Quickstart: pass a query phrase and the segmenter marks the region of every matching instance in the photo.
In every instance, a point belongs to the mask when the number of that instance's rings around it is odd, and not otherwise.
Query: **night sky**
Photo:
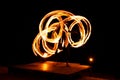
[[[33,54],[32,49],[32,42],[38,32],[38,28],[40,21],[43,17],[45,15],[49,12],[55,10],[64,10],[69,11],[76,15],[79,15],[84,16],[90,21],[92,28],[92,30],[90,38],[87,43],[83,46],[79,48],[70,48],[69,50],[70,54],[69,59],[70,62],[77,62],[83,64],[89,64],[88,59],[88,57],[92,56],[95,60],[93,64],[91,64],[93,67],[95,71],[109,73],[117,73],[118,69],[120,66],[118,55],[117,53],[113,53],[113,55],[111,51],[111,47],[108,52],[105,46],[108,43],[109,45],[108,44],[109,48],[111,46],[110,44],[112,40],[110,40],[110,42],[105,43],[106,32],[107,34],[106,30],[110,30],[105,28],[107,27],[111,28],[113,25],[108,22],[108,14],[106,13],[108,8],[105,7],[107,6],[104,6],[103,2],[95,1],[89,1],[83,0],[85,1],[79,0],[70,0],[66,0],[60,1],[62,0],[51,1],[46,0],[42,1],[37,1],[21,2],[17,2],[16,1],[15,6],[12,7],[13,11],[11,19],[13,24],[12,27],[14,27],[14,34],[13,32],[15,47],[14,45],[15,50],[14,51],[12,47],[13,52],[8,56],[8,61],[4,61],[4,54],[1,54],[1,63],[7,65],[23,63],[30,63],[35,61],[44,60],[40,57],[37,57]],[[47,59],[48,60],[56,60],[57,57],[58,59],[58,61],[65,61],[67,49],[65,49],[61,54],[53,55],[52,57]],[[112,39],[111,36],[113,35],[109,34],[110,38]]]

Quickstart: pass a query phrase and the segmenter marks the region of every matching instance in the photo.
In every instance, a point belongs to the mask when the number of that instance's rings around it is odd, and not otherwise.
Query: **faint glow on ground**
[[[49,67],[48,66],[50,65],[46,64],[43,64],[42,67],[43,71],[47,71]]]

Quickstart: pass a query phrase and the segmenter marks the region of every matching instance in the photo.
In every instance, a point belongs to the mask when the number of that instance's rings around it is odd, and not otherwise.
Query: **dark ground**
[[[0,66],[0,80],[39,80],[37,79],[44,80],[52,80],[50,79],[55,80],[62,80],[60,79],[65,80],[66,80],[66,78],[56,77],[52,75],[50,78],[50,76],[46,76],[42,75],[42,76],[38,74],[37,75],[33,74],[19,73],[15,74],[17,73],[10,73],[8,72],[8,68],[3,66]],[[79,75],[77,77],[73,77],[70,79],[68,80],[120,80],[120,78],[117,77],[110,74],[99,73],[95,73],[91,71],[86,71],[88,72],[85,71],[83,72]]]

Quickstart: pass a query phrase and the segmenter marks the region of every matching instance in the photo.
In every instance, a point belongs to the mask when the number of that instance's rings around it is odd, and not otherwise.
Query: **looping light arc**
[[[63,47],[67,48],[68,44],[72,45],[70,46],[76,48],[80,47],[86,43],[89,38],[91,34],[91,25],[88,19],[82,16],[77,15],[77,16],[73,14],[70,12],[62,10],[56,10],[51,12],[50,12],[43,17],[39,25],[39,32],[33,41],[32,45],[32,49],[34,53],[37,56],[38,55],[44,58],[47,58],[51,56],[57,52],[57,53],[61,52]],[[73,38],[72,33],[76,32],[80,35],[74,35],[74,37],[79,36],[79,38],[76,42]],[[75,26],[77,29],[77,31],[74,31]]]

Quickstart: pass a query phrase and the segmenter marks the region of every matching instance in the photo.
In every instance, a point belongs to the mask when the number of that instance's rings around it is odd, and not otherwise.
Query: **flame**
[[[50,12],[43,17],[39,25],[39,32],[33,41],[32,45],[32,49],[34,53],[37,56],[38,55],[44,58],[47,58],[51,56],[57,52],[58,52],[58,53],[62,51],[62,47],[66,47],[67,47],[69,43],[71,46],[72,47],[76,48],[80,47],[86,43],[89,38],[91,34],[91,25],[88,19],[82,16],[75,15],[70,12],[62,10],[57,10]],[[79,29],[80,39],[78,41],[74,41],[72,38],[72,31],[75,26],[76,26],[76,24]],[[60,45],[61,47],[59,47]]]
[[[94,58],[92,57],[90,57],[89,60],[90,63],[94,62]]]

